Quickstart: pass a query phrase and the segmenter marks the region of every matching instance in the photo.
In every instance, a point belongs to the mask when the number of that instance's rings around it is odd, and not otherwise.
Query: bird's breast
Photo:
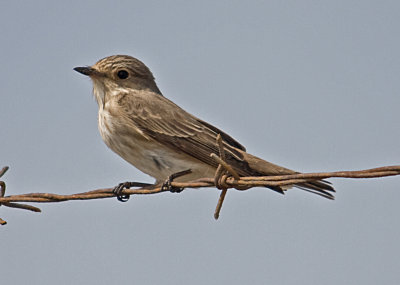
[[[155,178],[157,182],[164,181],[169,175],[185,170],[190,169],[194,172],[189,175],[182,177],[181,181],[194,179],[204,177],[212,177],[215,171],[213,167],[207,165],[195,159],[180,151],[175,150],[147,136],[131,121],[122,114],[118,115],[105,109],[99,109],[98,120],[98,125],[101,136],[106,145],[125,160],[143,172]]]

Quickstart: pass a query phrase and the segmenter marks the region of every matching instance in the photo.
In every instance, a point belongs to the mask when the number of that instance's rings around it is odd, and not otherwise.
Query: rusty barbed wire
[[[267,187],[285,186],[330,178],[374,178],[400,175],[400,165],[394,166],[388,166],[356,171],[344,171],[313,173],[303,173],[288,175],[253,177],[240,177],[236,172],[225,160],[225,151],[220,134],[218,135],[216,141],[219,151],[219,156],[213,153],[209,155],[218,163],[214,178],[205,178],[187,182],[178,182],[172,181],[170,187],[185,189],[195,189],[207,187],[214,187],[221,190],[220,196],[214,214],[214,218],[218,219],[224,199],[228,189],[235,189],[240,191],[244,191],[254,187],[258,187],[262,186]],[[115,197],[114,188],[107,188],[94,190],[75,194],[65,195],[50,193],[31,193],[16,195],[5,196],[6,186],[5,181],[0,181],[0,206],[23,209],[41,213],[41,209],[31,205],[20,203],[23,202],[46,203],[60,202],[74,200],[86,200],[110,198]],[[155,194],[170,191],[162,185],[149,185],[145,183],[135,182],[129,182],[130,187],[141,187],[136,189],[125,189],[119,194],[129,198],[130,195],[140,195]],[[9,167],[5,166],[0,171],[0,178],[5,174]],[[0,218],[0,225],[4,225],[8,223]],[[334,199],[333,195],[326,198]]]
[[[223,181],[223,187],[219,186],[223,189],[235,189],[240,191],[244,191],[254,187],[267,186],[283,186],[323,179],[332,178],[374,178],[400,175],[400,165],[395,166],[388,166],[356,171],[340,171],[332,172],[310,173],[276,176],[254,177],[241,177],[238,179],[223,172],[216,181]],[[40,209],[34,206],[19,203],[22,202],[47,203],[60,202],[74,200],[85,200],[100,199],[116,197],[113,192],[113,188],[106,188],[68,195],[64,195],[52,193],[31,193],[5,196],[6,185],[4,181],[0,181],[0,205],[3,206],[28,210],[40,213]],[[216,187],[215,178],[205,178],[187,182],[171,182],[171,186],[186,189],[195,189],[207,187]],[[124,189],[122,195],[142,195],[155,194],[168,191],[169,190],[162,189],[162,185],[151,185],[134,189]],[[9,168],[5,166],[0,172],[0,178]],[[217,218],[219,214],[220,206],[214,216]],[[0,224],[4,225],[7,221],[0,219]]]

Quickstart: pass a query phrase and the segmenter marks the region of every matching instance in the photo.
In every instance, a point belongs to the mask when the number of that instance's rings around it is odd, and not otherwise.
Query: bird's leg
[[[129,189],[132,187],[144,187],[152,185],[152,184],[147,183],[135,182],[122,182],[124,183],[120,183],[115,187],[114,187],[112,192],[117,196],[117,200],[123,202],[125,202],[129,200],[130,196],[129,194],[122,194],[122,191],[125,189]]]
[[[191,169],[188,169],[186,170],[171,174],[162,185],[161,188],[162,191],[169,191],[173,193],[180,193],[183,189],[184,188],[177,187],[173,187],[171,184],[175,178],[177,178],[183,176],[192,172]]]

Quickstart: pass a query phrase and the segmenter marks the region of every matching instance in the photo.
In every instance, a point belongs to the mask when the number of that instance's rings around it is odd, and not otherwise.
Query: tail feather
[[[297,184],[296,183],[295,187],[308,192],[316,194],[329,199],[334,200],[334,195],[330,192],[336,192],[329,182],[324,180],[319,180],[315,181],[305,183]]]
[[[258,176],[286,175],[295,174],[300,173],[294,171],[269,162],[261,159],[250,154],[243,152],[243,159],[247,162],[249,169],[248,168],[249,175]],[[323,180],[316,180],[312,181],[303,183],[295,184],[293,186],[302,190],[319,195],[326,198],[334,200],[333,194],[335,191],[330,182]],[[273,187],[275,188],[268,187],[282,194],[284,190],[287,190],[280,187]]]

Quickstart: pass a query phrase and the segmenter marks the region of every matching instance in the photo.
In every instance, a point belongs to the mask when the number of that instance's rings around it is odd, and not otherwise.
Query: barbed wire
[[[225,157],[223,145],[220,136],[217,139],[217,144],[219,148],[219,156],[215,154],[210,154],[219,164],[214,178],[204,178],[186,182],[181,182],[171,181],[170,186],[174,188],[189,189],[195,189],[209,187],[214,187],[221,190],[219,200],[214,215],[215,219],[218,219],[223,202],[228,189],[235,189],[240,191],[244,191],[256,187],[282,187],[324,179],[331,178],[374,178],[400,175],[400,165],[392,166],[388,166],[356,171],[344,171],[309,173],[302,173],[289,175],[250,177],[240,177],[230,165],[225,162]],[[20,202],[49,203],[60,202],[74,200],[86,200],[110,198],[115,197],[114,188],[105,188],[79,193],[66,195],[51,193],[31,193],[5,196],[6,186],[5,181],[0,181],[0,206],[23,209],[35,212],[42,212],[39,208],[34,206],[22,203]],[[147,195],[170,191],[161,184],[155,185],[149,185],[145,183],[135,182],[129,182],[130,187],[140,187],[133,189],[124,189],[118,195],[128,197],[131,195]],[[0,169],[0,178],[4,175],[9,168],[7,166]],[[7,222],[0,218],[0,225],[5,225]],[[333,195],[326,198],[334,199]]]

